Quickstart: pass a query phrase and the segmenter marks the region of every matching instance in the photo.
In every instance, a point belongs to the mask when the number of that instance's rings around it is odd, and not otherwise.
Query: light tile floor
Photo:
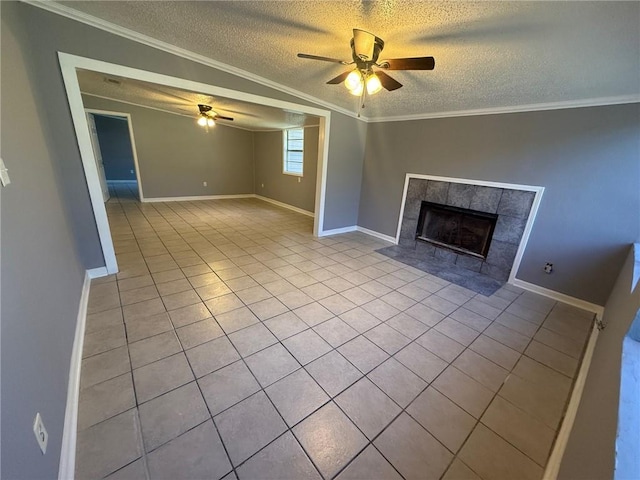
[[[564,412],[592,320],[593,315],[507,285],[488,298],[374,253],[387,244],[360,232],[315,239],[310,218],[252,199],[153,204],[139,204],[125,187],[112,190],[114,198],[106,205],[121,273],[92,281],[82,366],[76,469],[77,478],[258,479],[400,479],[427,478],[540,479]]]

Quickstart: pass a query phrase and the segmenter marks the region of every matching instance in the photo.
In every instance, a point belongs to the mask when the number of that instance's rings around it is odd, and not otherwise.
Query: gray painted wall
[[[606,302],[630,244],[640,237],[640,155],[640,104],[624,105],[512,114],[368,124],[358,225],[395,237],[405,173],[416,173],[511,183],[545,186],[546,190],[517,278],[601,305]],[[554,263],[554,274],[548,275],[542,271],[546,261]]]
[[[282,131],[270,132],[254,132],[255,185],[254,190],[257,194],[266,197],[297,207],[310,212],[314,212],[317,174],[318,142],[319,127],[307,127],[304,131],[304,154],[303,177],[283,174],[283,135]]]
[[[317,106],[309,102],[240,77],[149,47],[25,4],[15,6],[24,20],[31,36],[35,83],[37,90],[47,93],[43,97],[39,110],[50,122],[52,145],[65,172],[63,193],[66,203],[72,211],[71,219],[76,237],[81,248],[80,254],[86,267],[97,267],[104,264],[85,182],[79,153],[60,72],[57,55],[59,51],[173,76],[217,86],[305,105]],[[359,195],[341,195],[342,187],[359,192],[361,175],[352,175],[356,171],[361,172],[362,156],[352,155],[352,137],[340,127],[350,128],[357,120],[335,113],[337,135],[331,135],[329,151],[331,159],[328,169],[329,179],[325,222],[335,227],[353,225],[357,218]]]
[[[2,405],[1,478],[55,478],[57,474],[71,352],[84,269],[101,267],[104,263],[57,56],[60,51],[305,105],[310,103],[239,77],[213,69],[50,13],[27,4],[6,1],[0,10],[2,22],[2,156],[9,167],[13,183],[0,193],[2,213],[2,346]],[[330,142],[329,179],[342,178],[340,184],[329,184],[325,222],[336,227],[354,224],[357,218],[360,178],[351,174],[362,169],[362,155],[353,157],[350,136],[339,132]],[[42,413],[50,437],[47,455],[40,454],[31,430],[33,418],[38,410]],[[331,195],[345,187],[358,193],[354,196]],[[356,121],[346,118],[337,122],[343,126]],[[37,111],[39,115],[24,114]]]
[[[61,190],[66,173],[61,167],[59,153],[55,151],[47,116],[31,114],[41,110],[46,95],[34,83],[35,67],[29,43],[33,34],[19,16],[21,7],[9,2],[2,2],[1,52],[1,155],[9,171],[12,184],[0,189],[2,236],[0,251],[2,284],[1,299],[1,426],[1,452],[0,479],[48,479],[57,478],[67,390],[69,366],[84,272],[70,220],[70,212],[65,206]],[[41,454],[32,431],[33,420],[37,412],[41,414],[49,435],[47,455]]]
[[[329,155],[329,167],[327,173],[324,226],[325,230],[337,229],[343,227],[359,225],[358,217],[365,147],[367,135],[367,124],[356,119],[339,113],[334,113],[331,115]]]
[[[144,197],[149,198],[212,195],[253,194],[253,135],[250,131],[219,125],[209,128],[208,132],[196,123],[195,119],[90,96],[83,96],[84,107],[130,113],[139,165]],[[206,180],[207,186],[202,185]]]
[[[136,180],[134,161],[127,120],[101,115],[94,115],[95,123],[105,175],[107,180]]]
[[[607,479],[613,478],[615,459],[615,445],[618,422],[618,412],[620,385],[621,356],[623,340],[640,307],[640,283],[632,290],[632,279],[634,264],[634,253],[632,248],[627,250],[625,262],[606,305],[603,321],[606,326],[600,333],[593,355],[592,361],[575,421],[560,468],[558,478],[562,480]]]

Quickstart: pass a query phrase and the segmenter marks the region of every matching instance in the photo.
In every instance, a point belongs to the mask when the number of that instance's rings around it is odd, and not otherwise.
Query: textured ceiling
[[[234,118],[233,122],[220,119],[220,124],[252,130],[269,130],[314,125],[319,125],[317,117],[223,97],[216,97],[186,90],[182,90],[166,86],[84,70],[77,70],[81,93],[118,100],[137,105],[149,107],[171,113],[192,117],[197,120],[199,110],[197,104],[204,104],[212,106],[214,112],[222,116]]]
[[[354,27],[367,30],[386,40],[381,58],[432,55],[436,60],[435,71],[391,72],[405,87],[393,92],[382,92],[370,99],[363,114],[370,118],[416,115],[433,115],[448,112],[516,107],[559,102],[583,102],[591,99],[640,95],[640,2],[426,2],[391,0],[373,2],[343,1],[289,1],[123,2],[101,1],[59,2],[68,7],[247,71],[354,112],[358,101],[340,85],[325,85],[325,81],[346,70],[342,65],[298,59],[296,53],[301,52],[350,60],[349,42]]]

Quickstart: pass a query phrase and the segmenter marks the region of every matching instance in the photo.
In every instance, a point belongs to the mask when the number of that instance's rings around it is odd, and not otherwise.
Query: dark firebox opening
[[[423,201],[421,207],[416,235],[416,239],[424,241],[453,250],[457,252],[466,254],[485,259],[488,252],[498,215]]]

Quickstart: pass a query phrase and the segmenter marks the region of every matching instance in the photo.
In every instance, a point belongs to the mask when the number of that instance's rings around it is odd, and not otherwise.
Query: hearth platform
[[[449,260],[445,260],[432,256],[425,256],[413,246],[409,246],[393,245],[388,247],[380,248],[377,252],[420,270],[438,277],[486,296],[489,296],[496,292],[504,283],[488,276],[451,263]]]

